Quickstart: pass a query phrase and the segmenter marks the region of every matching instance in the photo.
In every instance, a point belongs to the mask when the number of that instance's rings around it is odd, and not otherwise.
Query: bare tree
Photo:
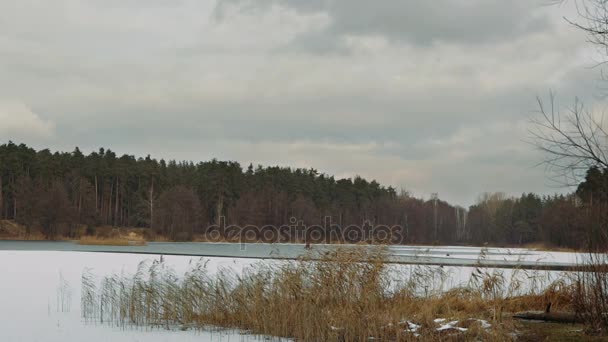
[[[561,113],[556,107],[554,96],[551,92],[549,103],[545,103],[541,98],[537,98],[539,115],[531,120],[532,124],[529,130],[534,145],[546,155],[542,163],[553,173],[554,180],[563,185],[568,186],[577,185],[590,167],[608,168],[608,134],[603,126],[603,117],[595,117],[593,112],[586,109],[580,100],[575,99],[573,107],[567,109],[565,113]]]
[[[595,66],[600,68],[601,79],[608,81],[608,76],[602,68],[608,61],[608,1],[604,0],[556,0],[552,3],[563,4],[569,2],[573,3],[576,9],[577,18],[564,17],[564,20],[576,28],[582,31],[586,34],[588,43],[596,48],[597,56],[598,60]],[[604,97],[608,96],[608,87],[602,87]]]
[[[587,109],[579,99],[575,99],[573,106],[562,113],[556,108],[555,96],[551,92],[549,103],[545,103],[542,99],[537,98],[540,115],[533,119],[530,131],[535,146],[546,154],[543,162],[553,175],[553,180],[562,185],[571,186],[579,184],[588,169],[592,167],[603,169],[608,168],[608,135],[604,127],[603,115],[599,115]],[[608,61],[608,0],[557,0],[556,3],[562,4],[570,1],[576,8],[578,17],[574,19],[570,18],[564,18],[567,22],[586,33],[588,42],[597,48],[599,54],[604,59],[597,62],[599,67]],[[604,79],[608,79],[601,73]]]
[[[598,48],[600,53],[604,56],[608,56],[608,1],[604,0],[571,0],[574,4],[577,10],[578,18],[576,19],[565,18],[566,21],[575,27],[584,31],[587,35],[588,42],[594,45]],[[569,0],[560,0],[559,3],[567,2]]]

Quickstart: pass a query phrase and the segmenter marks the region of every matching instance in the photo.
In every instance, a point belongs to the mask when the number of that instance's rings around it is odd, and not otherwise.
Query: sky
[[[358,175],[427,198],[433,193],[453,203],[470,206],[483,191],[501,191],[514,195],[532,191],[543,194],[566,191],[549,181],[545,168],[536,165],[544,158],[529,142],[529,121],[537,109],[536,96],[547,99],[550,90],[555,92],[559,108],[568,108],[576,95],[595,108],[602,108],[599,62],[583,34],[563,19],[577,19],[572,3],[548,6],[549,0],[467,0],[416,1],[318,0],[0,0],[0,142],[26,143],[36,148],[71,151],[77,146],[87,153],[103,146],[117,152],[158,158],[200,161],[215,158],[255,164],[313,168],[340,178]]]

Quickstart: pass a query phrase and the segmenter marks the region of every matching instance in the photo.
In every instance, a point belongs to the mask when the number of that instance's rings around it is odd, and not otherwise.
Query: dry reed
[[[99,245],[122,246],[144,246],[147,244],[145,240],[141,239],[133,238],[124,238],[120,237],[110,238],[103,238],[87,236],[83,236],[78,242],[79,244],[84,245]]]
[[[608,332],[608,254],[602,253],[588,253],[585,259],[581,262],[586,268],[575,273],[573,277],[574,278],[575,290],[573,294],[573,298],[575,310],[578,316],[584,320],[595,333],[604,333]]]
[[[452,335],[462,339],[509,340],[511,325],[503,320],[503,313],[523,309],[542,309],[549,300],[559,307],[570,306],[566,296],[559,297],[568,286],[557,283],[544,292],[524,291],[517,281],[507,281],[502,273],[478,270],[467,286],[446,291],[441,288],[448,275],[441,268],[415,267],[406,279],[396,279],[385,260],[384,249],[379,247],[360,251],[342,250],[321,256],[273,264],[259,264],[238,274],[229,270],[222,270],[212,275],[208,272],[206,263],[203,258],[181,277],[161,262],[141,262],[134,276],[114,275],[104,278],[98,283],[89,271],[84,272],[82,278],[82,316],[89,321],[99,321],[123,326],[134,325],[201,328],[211,325],[242,329],[261,334],[288,337],[308,341],[332,340],[345,341],[362,341],[371,338],[402,341],[421,337],[427,340],[440,340]],[[438,331],[439,317],[457,321],[453,327]],[[483,327],[480,318],[488,320],[492,328]]]

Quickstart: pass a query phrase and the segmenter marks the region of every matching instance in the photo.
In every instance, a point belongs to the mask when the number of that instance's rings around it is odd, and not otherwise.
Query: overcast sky
[[[576,94],[597,107],[598,69],[583,35],[564,21],[563,16],[577,17],[569,6],[546,6],[549,0],[452,0],[448,1],[288,0],[0,0],[0,142],[11,140],[34,146],[71,151],[76,145],[87,152],[102,146],[120,153],[184,160],[231,159],[247,164],[311,167],[342,178],[359,175],[427,197],[433,192],[452,202],[469,206],[482,191],[550,193],[563,190],[551,186],[542,167],[533,167],[542,157],[526,141],[528,120],[536,109],[535,98],[554,90],[562,107],[571,103]]]

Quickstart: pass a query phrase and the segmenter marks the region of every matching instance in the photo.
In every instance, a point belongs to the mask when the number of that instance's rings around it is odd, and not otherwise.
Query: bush
[[[117,239],[121,237],[121,235],[119,229],[115,228],[113,229],[112,230],[110,234],[110,238],[115,239]]]
[[[192,241],[192,234],[188,232],[180,232],[175,235],[175,241],[184,242],[188,241]]]
[[[101,230],[97,231],[97,238],[104,239],[108,238],[110,237],[110,233],[107,230],[103,229],[99,229]]]
[[[143,230],[143,238],[148,241],[152,241],[156,240],[157,236],[157,234],[154,230],[150,229],[147,229]]]
[[[90,236],[95,236],[96,234],[96,228],[93,226],[90,225],[86,227],[85,231],[85,235]]]

